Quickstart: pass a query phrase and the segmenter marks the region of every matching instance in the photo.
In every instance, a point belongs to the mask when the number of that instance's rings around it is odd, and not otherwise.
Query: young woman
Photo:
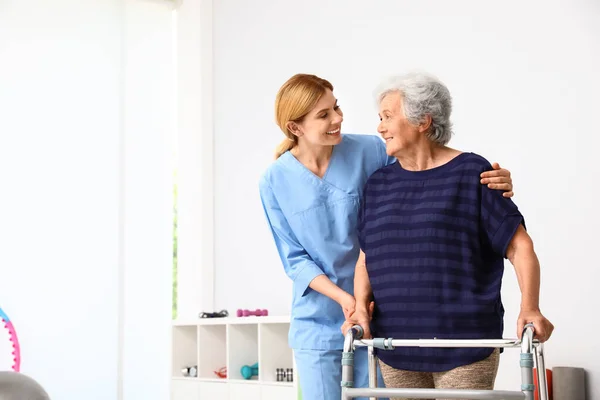
[[[314,400],[340,400],[341,358],[344,337],[339,330],[346,318],[354,312],[353,280],[355,264],[360,250],[357,234],[357,220],[363,187],[370,174],[397,161],[386,154],[386,147],[380,138],[373,135],[341,134],[343,114],[334,96],[332,83],[313,75],[299,74],[289,79],[280,89],[276,97],[275,111],[277,124],[286,137],[277,149],[275,162],[265,171],[259,182],[261,200],[278,252],[286,273],[293,280],[293,293],[289,342],[294,351],[303,398]],[[509,171],[495,166],[495,170],[482,173],[482,182],[494,189],[505,191],[504,196],[512,197],[512,182]],[[362,347],[355,355],[355,387],[368,387],[366,350]]]

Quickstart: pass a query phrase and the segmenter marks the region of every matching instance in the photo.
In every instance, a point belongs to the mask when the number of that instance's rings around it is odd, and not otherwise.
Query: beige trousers
[[[432,373],[407,371],[395,369],[379,360],[381,371],[386,387],[391,388],[423,388],[446,389],[493,390],[499,363],[499,349],[495,349],[491,355],[487,358],[478,362],[460,367],[444,372],[436,372]],[[411,400],[413,399],[392,398],[389,400]]]

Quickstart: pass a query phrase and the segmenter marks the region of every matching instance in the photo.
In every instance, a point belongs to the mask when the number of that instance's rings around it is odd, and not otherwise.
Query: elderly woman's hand
[[[554,329],[553,324],[549,320],[545,318],[539,310],[521,310],[517,322],[517,334],[520,340],[525,325],[531,322],[534,326],[534,337],[543,343],[549,339]]]
[[[374,302],[370,302],[368,310],[363,307],[357,307],[356,311],[345,321],[341,328],[342,333],[345,335],[350,328],[355,325],[360,325],[363,329],[364,333],[363,335],[363,339],[371,339],[370,324],[374,309]]]
[[[501,168],[497,162],[492,165],[493,169],[492,171],[486,171],[481,174],[481,184],[487,184],[490,189],[504,190],[503,196],[509,198],[514,196],[512,183],[511,174],[509,170]]]

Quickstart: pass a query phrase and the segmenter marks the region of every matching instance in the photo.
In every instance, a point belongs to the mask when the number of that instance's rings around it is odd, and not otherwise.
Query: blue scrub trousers
[[[342,350],[304,350],[294,349],[294,353],[299,382],[303,400],[341,400],[341,364]],[[357,347],[355,350],[354,365],[354,387],[368,387],[368,355],[366,347]],[[381,373],[378,366],[377,370],[378,382],[378,387],[382,388],[385,387]],[[360,400],[369,400],[365,397],[359,397]]]

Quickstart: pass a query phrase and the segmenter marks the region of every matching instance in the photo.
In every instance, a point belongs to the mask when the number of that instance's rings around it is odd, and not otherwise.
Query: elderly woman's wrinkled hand
[[[542,343],[548,340],[552,334],[554,327],[552,323],[546,318],[542,314],[539,310],[532,310],[530,311],[522,310],[518,316],[517,325],[517,334],[520,340],[525,324],[532,323],[534,327],[534,337]]]
[[[493,166],[493,171],[486,171],[481,174],[481,183],[486,185],[491,189],[497,189],[504,190],[503,196],[509,198],[514,196],[512,180],[510,171],[506,169],[500,167],[499,163],[493,163],[492,168]]]
[[[351,318],[345,321],[341,329],[344,336],[350,328],[355,325],[360,325],[363,329],[364,333],[362,339],[371,339],[370,324],[370,320],[366,311],[356,311]]]

